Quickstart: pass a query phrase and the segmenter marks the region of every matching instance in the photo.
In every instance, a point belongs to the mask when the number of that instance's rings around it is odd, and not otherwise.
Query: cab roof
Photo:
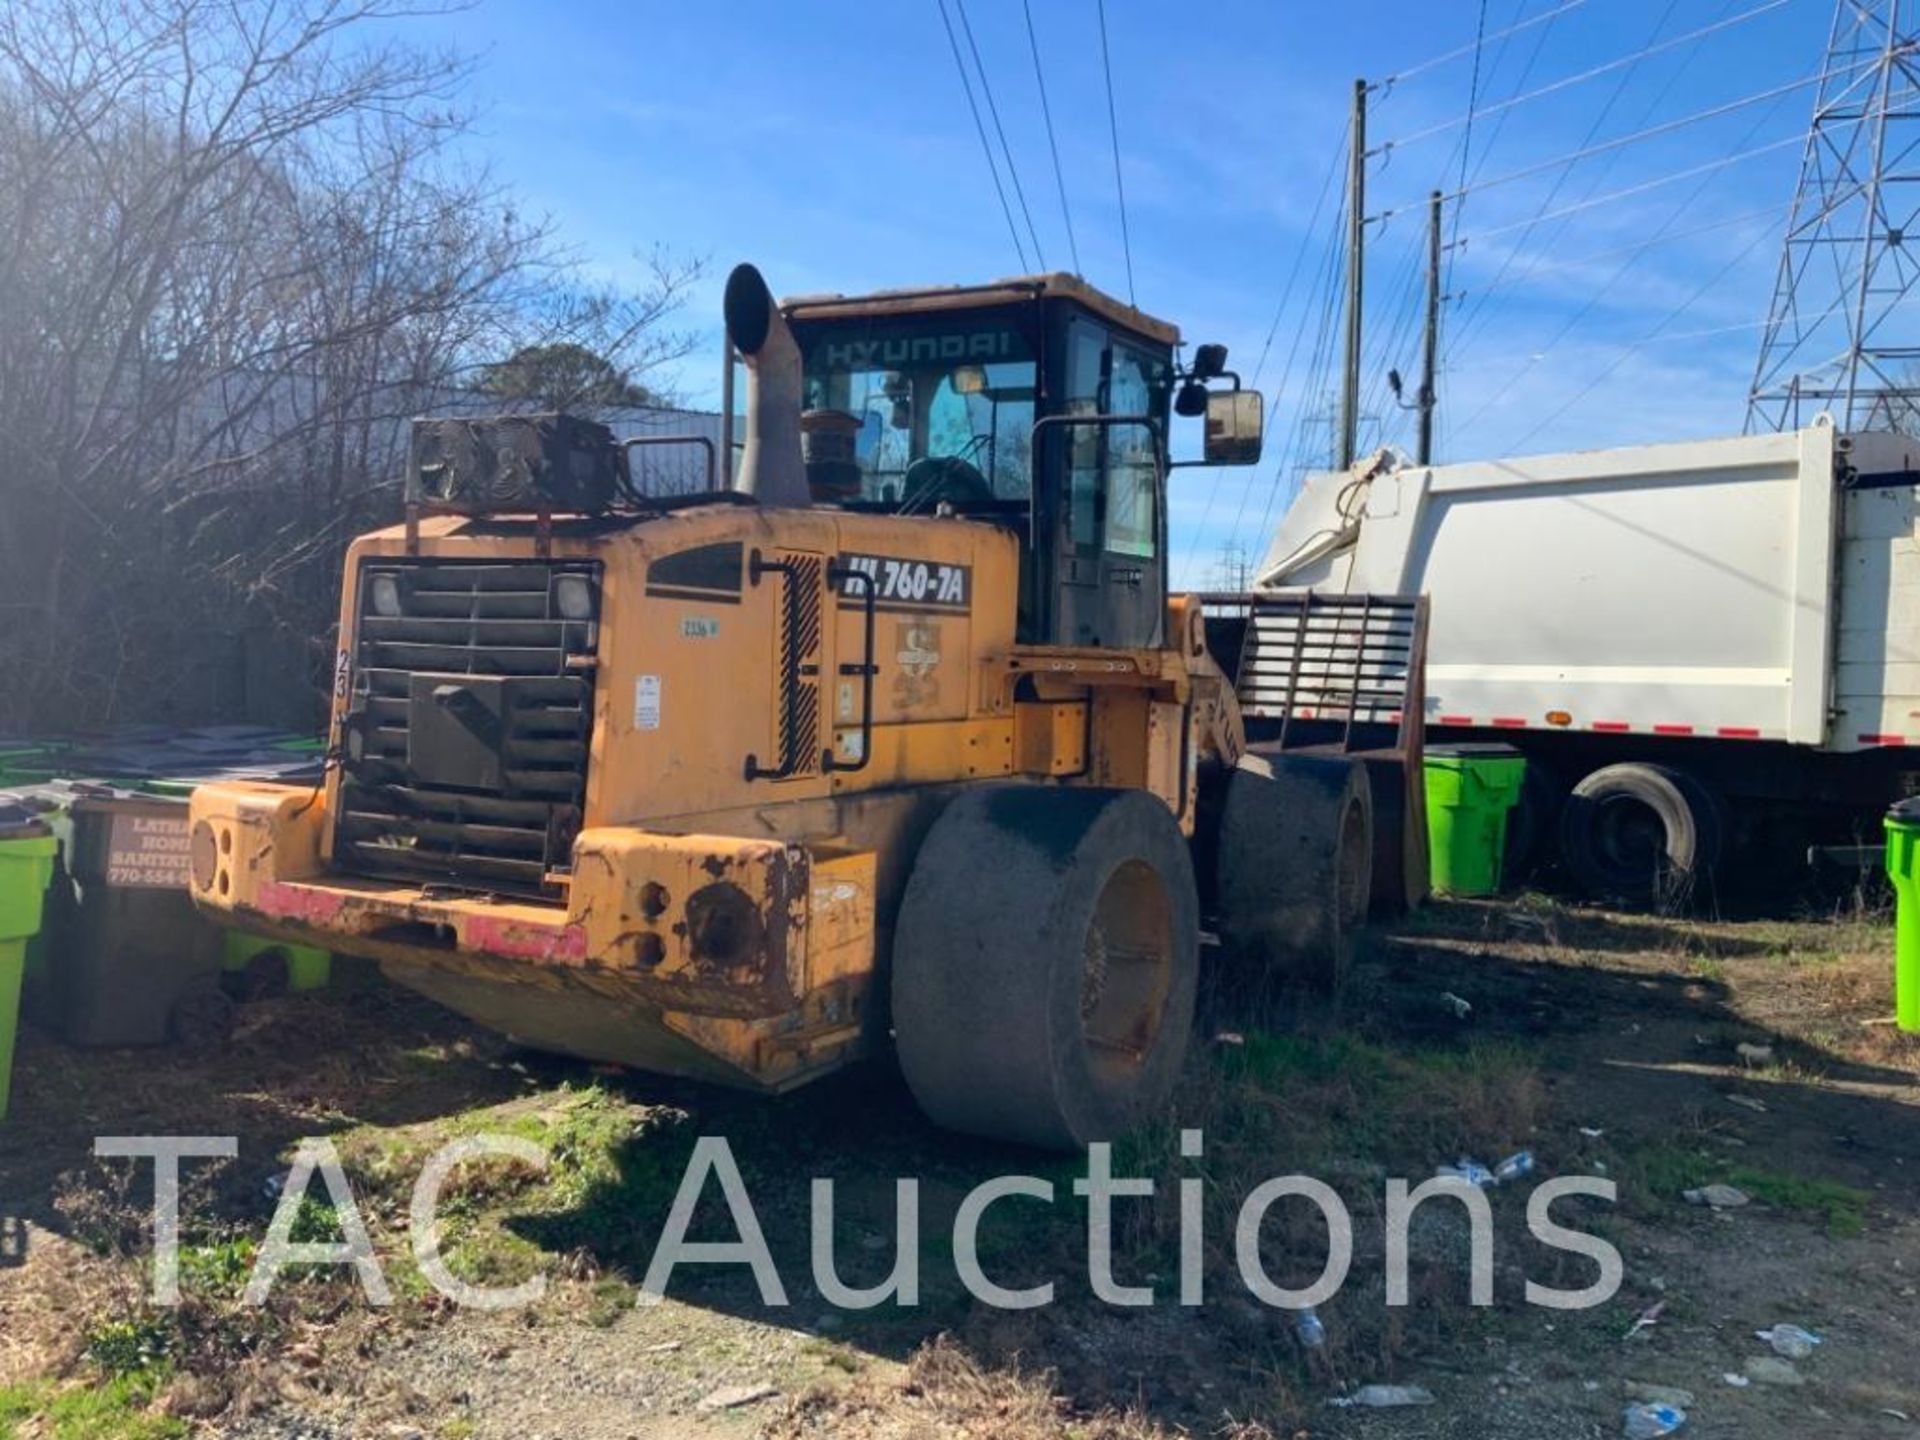
[[[1180,343],[1179,329],[1107,294],[1081,278],[1061,271],[1002,279],[980,284],[881,290],[864,295],[821,294],[792,297],[781,301],[781,311],[788,320],[914,314],[1032,300],[1041,297],[1058,297],[1073,300],[1116,325],[1173,347]]]

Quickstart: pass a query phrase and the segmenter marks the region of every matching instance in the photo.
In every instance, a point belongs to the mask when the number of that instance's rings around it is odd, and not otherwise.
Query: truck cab
[[[1196,382],[1178,366],[1179,330],[1068,275],[1055,272],[967,287],[799,298],[781,306],[803,357],[803,443],[813,499],[855,510],[901,515],[952,514],[1016,530],[1021,551],[1017,640],[1029,644],[1151,649],[1163,643],[1167,592],[1165,480],[1174,464],[1167,440],[1176,395]],[[1232,380],[1233,390],[1185,393],[1183,414],[1209,414],[1208,442],[1223,463],[1250,463],[1258,453],[1259,400]]]

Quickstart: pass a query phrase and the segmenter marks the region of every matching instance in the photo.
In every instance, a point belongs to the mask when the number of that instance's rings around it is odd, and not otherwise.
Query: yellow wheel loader
[[[776,304],[756,269],[739,266],[725,289],[727,331],[747,373],[743,450],[704,493],[650,497],[608,431],[562,415],[416,421],[405,525],[359,537],[346,559],[327,779],[316,789],[239,782],[202,786],[192,798],[192,893],[225,924],[377,960],[389,977],[532,1046],[645,1069],[779,1092],[892,1047],[915,1097],[937,1123],[985,1136],[1064,1148],[1118,1135],[1167,1099],[1192,1023],[1203,924],[1218,934],[1227,964],[1293,964],[1331,983],[1368,909],[1373,804],[1363,763],[1342,754],[1248,756],[1241,699],[1209,647],[1201,599],[1168,593],[1168,431],[1177,416],[1204,420],[1204,464],[1253,463],[1263,408],[1209,345],[1181,364],[1177,331],[1067,275]]]

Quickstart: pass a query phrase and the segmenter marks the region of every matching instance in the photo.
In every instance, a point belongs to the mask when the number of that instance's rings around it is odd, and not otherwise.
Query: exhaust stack
[[[755,496],[761,505],[800,508],[810,505],[801,441],[802,367],[799,348],[758,269],[744,262],[733,269],[725,287],[723,311],[727,329],[748,370],[744,452],[734,489]]]

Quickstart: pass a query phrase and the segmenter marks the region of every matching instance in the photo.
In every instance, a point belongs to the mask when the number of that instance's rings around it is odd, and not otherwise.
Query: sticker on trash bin
[[[106,884],[126,888],[187,888],[191,870],[189,825],[184,813],[178,818],[151,815],[123,814],[114,816],[109,837]]]
[[[661,723],[661,676],[644,673],[636,678],[634,700],[634,727],[639,730],[657,730]]]

